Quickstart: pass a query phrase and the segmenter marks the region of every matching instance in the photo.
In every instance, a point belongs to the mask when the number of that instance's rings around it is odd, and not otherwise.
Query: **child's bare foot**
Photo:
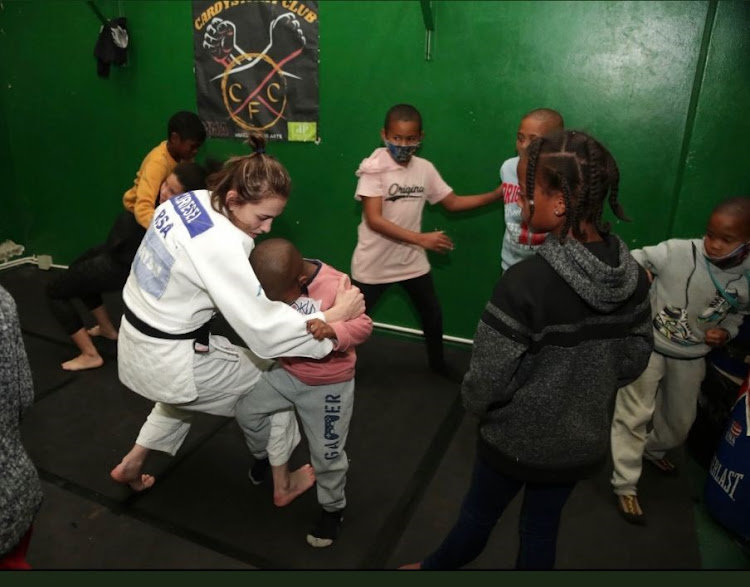
[[[421,570],[422,566],[421,567],[421,562],[416,562],[418,563],[412,563],[404,565],[399,567],[398,570]]]
[[[278,507],[282,507],[287,505],[315,484],[315,475],[313,467],[309,464],[307,464],[289,474],[289,483],[284,487],[274,487],[273,502]]]
[[[141,474],[139,469],[130,466],[123,461],[113,469],[110,473],[111,478],[117,482],[125,484],[126,483],[135,491],[142,491],[153,486],[156,480],[154,476],[146,474]]]
[[[102,366],[104,362],[102,357],[99,355],[92,355],[82,354],[77,357],[69,361],[67,361],[61,364],[63,370],[70,371],[77,371],[97,368]]]
[[[92,337],[98,337],[100,336],[112,340],[117,340],[118,336],[118,331],[113,328],[109,329],[102,328],[100,325],[97,325],[87,330],[88,334]]]

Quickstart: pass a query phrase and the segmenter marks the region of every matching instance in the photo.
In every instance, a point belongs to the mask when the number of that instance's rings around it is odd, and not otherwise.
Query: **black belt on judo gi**
[[[210,328],[209,321],[197,329],[186,333],[167,333],[159,330],[142,321],[126,306],[124,306],[124,314],[130,324],[141,333],[154,338],[173,340],[194,340],[194,350],[197,352],[208,352]]]

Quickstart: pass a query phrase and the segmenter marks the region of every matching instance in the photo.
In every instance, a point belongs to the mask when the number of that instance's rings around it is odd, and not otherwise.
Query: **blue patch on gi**
[[[173,264],[175,260],[163,243],[158,233],[152,227],[146,233],[133,262],[133,270],[138,283],[141,288],[158,299],[162,296],[167,286]]]
[[[191,236],[192,239],[214,226],[208,214],[198,199],[193,192],[188,192],[182,195],[174,197],[169,200]]]

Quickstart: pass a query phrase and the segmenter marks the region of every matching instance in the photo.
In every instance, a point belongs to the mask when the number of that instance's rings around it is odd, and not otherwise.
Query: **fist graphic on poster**
[[[235,45],[236,35],[236,28],[233,22],[214,17],[207,26],[204,36],[203,47],[209,51],[213,58],[219,61],[230,60],[243,52]]]
[[[306,40],[305,38],[299,22],[295,16],[289,13],[280,16],[271,22],[269,29],[269,42],[270,40],[269,49],[273,44],[274,29],[282,22],[287,23],[291,29],[293,37],[297,37],[302,46],[306,45]]]

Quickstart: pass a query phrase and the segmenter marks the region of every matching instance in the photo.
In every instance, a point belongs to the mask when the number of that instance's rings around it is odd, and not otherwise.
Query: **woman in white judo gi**
[[[137,253],[123,292],[125,307],[118,338],[118,365],[120,381],[132,390],[156,403],[131,449],[111,473],[112,478],[138,491],[153,486],[154,476],[141,473],[145,459],[152,449],[175,455],[189,431],[192,411],[232,417],[238,399],[251,391],[265,365],[258,358],[268,359],[283,356],[322,358],[333,349],[330,340],[316,340],[306,325],[314,317],[330,322],[350,319],[364,312],[363,296],[356,287],[346,288],[343,279],[333,309],[305,317],[284,303],[268,301],[248,261],[255,237],[270,231],[273,220],[283,212],[292,184],[284,166],[265,152],[265,140],[260,134],[250,134],[251,155],[232,158],[208,180],[209,189],[179,195],[159,206]],[[293,412],[275,415],[269,444],[271,464],[284,464],[299,437]],[[226,338],[208,334],[208,323],[218,310],[252,351],[231,344]],[[302,491],[311,485],[309,468],[293,473],[291,491]]]

